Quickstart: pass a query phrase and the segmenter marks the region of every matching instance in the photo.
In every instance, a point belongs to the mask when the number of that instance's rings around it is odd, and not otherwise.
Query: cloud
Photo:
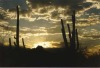
[[[52,46],[60,48],[58,47],[64,47],[64,42],[51,42],[53,41],[49,42],[53,45]]]
[[[35,8],[43,7],[50,6],[54,6],[56,8],[60,7],[64,8],[68,8],[68,10],[66,11],[77,10],[77,11],[83,9],[84,6],[86,8],[92,5],[92,3],[90,3],[84,2],[87,0],[28,0],[34,9]]]
[[[87,35],[89,36],[85,36],[83,37],[88,37],[94,39],[100,39],[100,35],[89,35],[91,36]]]
[[[0,8],[1,6],[0,13],[0,23],[1,27],[5,29],[6,32],[7,30],[12,31],[13,35],[15,34],[16,28],[16,14],[15,9],[16,11],[16,5],[18,4],[20,7],[21,12],[20,13],[20,33],[21,37],[26,38],[28,42],[31,41],[30,43],[34,44],[32,43],[39,40],[40,40],[40,36],[41,37],[41,41],[54,41],[59,42],[63,41],[63,39],[61,33],[61,27],[60,20],[61,18],[64,19],[65,26],[66,30],[66,35],[67,33],[67,27],[66,23],[70,23],[68,24],[72,25],[71,18],[71,16],[69,16],[72,12],[72,10],[80,11],[84,11],[77,16],[79,14],[77,13],[76,17],[77,21],[76,22],[76,26],[78,29],[81,42],[87,42],[87,43],[89,46],[88,42],[90,39],[90,43],[92,39],[96,40],[99,39],[99,34],[97,33],[100,29],[99,28],[100,24],[99,23],[100,16],[98,15],[100,10],[95,6],[93,5],[97,5],[97,1],[95,2],[92,0],[87,2],[86,0],[0,0]],[[93,28],[96,30],[91,30],[89,29]],[[90,28],[90,24],[91,22],[91,26]],[[94,14],[94,15],[91,14],[95,13]],[[6,24],[4,23],[5,21],[6,23]],[[61,45],[59,44],[58,44],[56,45]],[[92,34],[94,35],[89,35]],[[82,30],[83,29],[85,30]],[[87,36],[88,35],[90,36]]]
[[[79,6],[85,1],[83,0],[52,0],[54,1],[54,5],[58,7],[66,7],[64,8],[68,7],[70,11],[73,10],[78,10],[82,9],[82,6]]]
[[[50,28],[47,28],[47,32],[50,33],[54,34],[55,33],[61,33],[61,27],[58,25],[56,25]]]
[[[52,12],[51,13],[51,18],[55,18],[59,17],[59,12],[58,11],[54,11]]]
[[[20,15],[25,15],[27,13],[28,16],[30,12],[30,10],[26,2],[26,0],[0,0],[0,19],[4,20],[8,19],[12,19],[14,17],[15,19],[16,13],[16,6],[19,5],[20,13]]]
[[[88,38],[92,40],[100,39],[99,31],[100,32],[98,29],[94,28],[94,29],[92,28],[88,29],[90,28],[86,28],[84,29],[80,29],[79,31],[79,35],[82,35],[82,37],[87,39]]]
[[[80,4],[84,2],[84,0],[69,0],[71,1],[65,0],[29,0],[29,3],[30,1],[33,6],[35,5],[38,6],[38,5],[43,6],[47,6],[51,5],[58,6],[64,6],[62,7],[67,6],[69,6],[67,5],[72,6],[73,6],[73,7]]]
[[[39,17],[42,13],[43,16],[43,14],[49,17],[50,18],[51,16],[51,19],[55,19],[55,20],[63,18],[68,14],[71,14],[71,10],[75,10],[74,9],[77,11],[83,9],[83,7],[86,8],[92,5],[90,4],[92,3],[88,3],[84,1],[86,0],[68,0],[70,1],[67,0],[1,0],[1,4],[0,2],[2,8],[5,9],[14,10],[15,12],[17,3],[19,5],[21,10],[20,14],[24,15],[20,17],[22,18],[24,17],[28,18],[25,16],[30,15],[28,16],[29,18],[28,19],[33,17],[33,16],[37,17],[39,13]],[[6,18],[8,14],[8,17],[9,18],[13,19],[10,17],[13,17],[15,14],[14,15],[11,13],[5,13],[7,14],[6,16],[5,14]],[[8,6],[5,5],[5,2],[7,1],[7,4]],[[33,8],[30,7],[31,4]],[[34,15],[36,12],[38,14]],[[35,13],[33,14],[31,13]]]
[[[4,14],[0,14],[0,20],[4,20],[6,16]]]
[[[37,7],[40,6],[38,7],[43,6],[50,5],[50,4],[52,0],[28,0],[32,5],[32,7]]]
[[[15,27],[10,26],[0,25],[0,27],[3,27],[5,31],[6,30],[9,31],[9,30],[14,31],[15,31]]]
[[[93,8],[92,8],[86,11],[88,14],[93,14],[97,15],[100,14],[100,9],[98,9],[95,7]]]
[[[6,20],[7,19],[7,15],[5,11],[1,8],[0,9],[0,20]]]
[[[46,8],[42,8],[42,10],[41,8],[39,12],[42,13],[46,13],[47,11],[47,9]]]
[[[7,9],[11,10],[16,9],[16,6],[19,5],[22,11],[23,10],[27,10],[28,6],[26,4],[26,0],[0,0],[0,7],[1,7],[6,10]]]
[[[85,2],[81,5],[85,8],[87,8],[93,5],[93,3],[89,2]]]

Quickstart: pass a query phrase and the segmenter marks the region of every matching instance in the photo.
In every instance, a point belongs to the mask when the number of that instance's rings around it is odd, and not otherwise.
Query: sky
[[[61,31],[61,27],[60,20],[62,19],[64,20],[64,24],[66,31],[67,39],[68,37],[68,33],[67,24],[70,24],[70,28],[72,24],[71,18],[72,12],[74,9],[76,12],[76,28],[78,29],[80,45],[81,47],[90,46],[99,46],[100,44],[100,0],[0,0],[0,43],[8,44],[8,39],[11,38],[12,40],[12,45],[15,40],[14,37],[16,34],[16,6],[19,5],[20,13],[20,44],[22,47],[22,43],[21,39],[24,38],[25,44],[27,48],[33,48],[37,46],[38,45],[42,45],[45,47],[63,47],[64,45],[62,36]]]

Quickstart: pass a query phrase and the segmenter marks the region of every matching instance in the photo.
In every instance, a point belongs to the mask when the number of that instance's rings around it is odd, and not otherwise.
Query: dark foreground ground
[[[0,67],[100,67],[100,55],[92,57],[91,57],[88,59],[86,59],[82,53],[83,52],[69,51],[64,48],[52,49],[46,49],[46,50],[42,48],[30,49],[19,48],[9,47],[0,47]]]

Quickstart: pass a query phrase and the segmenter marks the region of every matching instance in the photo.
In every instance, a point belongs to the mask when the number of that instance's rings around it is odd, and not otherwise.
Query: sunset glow
[[[52,44],[51,44],[48,42],[40,42],[35,44],[34,44],[32,48],[37,48],[38,46],[42,46],[44,48],[52,48]]]

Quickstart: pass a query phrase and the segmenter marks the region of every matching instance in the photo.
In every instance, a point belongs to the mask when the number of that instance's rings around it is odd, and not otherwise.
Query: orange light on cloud
[[[53,45],[48,42],[37,42],[39,43],[35,43],[32,48],[37,48],[35,47],[42,46],[44,48],[51,48],[52,46]]]
[[[37,42],[39,43],[35,43],[32,48],[37,48],[38,46],[42,46],[44,48],[57,48],[57,46],[53,46],[50,42]]]

